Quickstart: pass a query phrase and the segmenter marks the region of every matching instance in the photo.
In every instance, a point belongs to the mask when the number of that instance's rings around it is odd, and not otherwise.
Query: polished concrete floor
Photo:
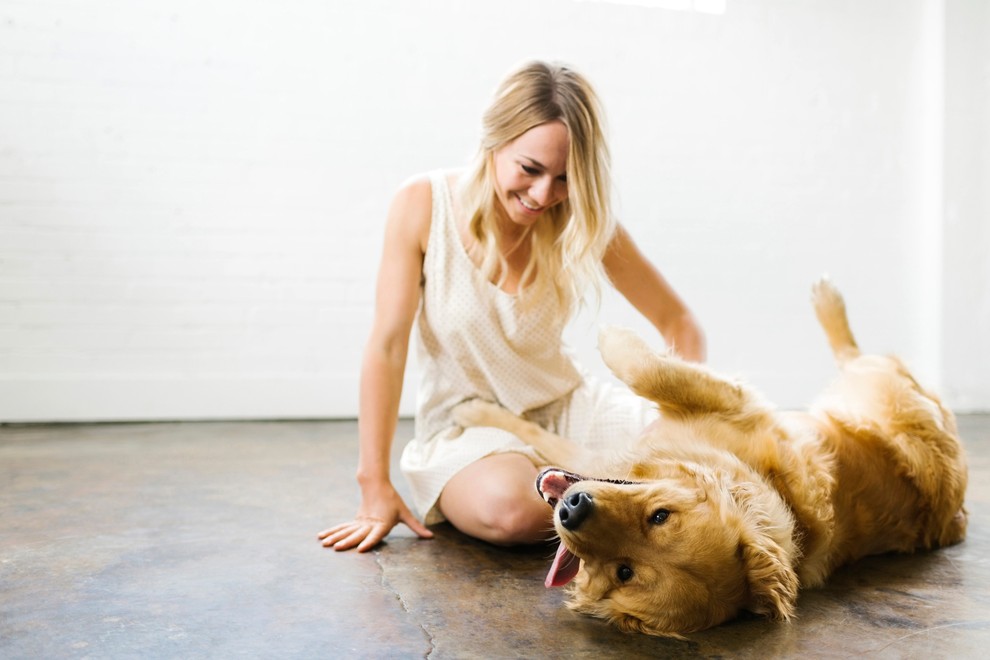
[[[963,544],[928,555],[873,557],[835,575],[827,587],[802,593],[797,621],[784,625],[750,617],[679,641],[618,633],[599,621],[573,614],[562,606],[562,592],[542,587],[553,548],[495,549],[440,525],[435,540],[418,541],[404,527],[371,554],[339,553],[323,549],[315,538],[318,530],[352,515],[356,506],[356,425],[352,422],[212,423],[0,427],[0,658],[146,658],[307,657],[346,658],[825,657],[936,658],[987,657],[990,638],[990,416],[962,416],[960,423],[970,462],[969,537]],[[408,436],[411,425],[402,423],[399,437]]]

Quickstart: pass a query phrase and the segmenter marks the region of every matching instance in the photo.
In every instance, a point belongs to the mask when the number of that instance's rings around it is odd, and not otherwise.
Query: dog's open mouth
[[[563,494],[572,484],[587,480],[586,477],[555,468],[546,468],[537,476],[536,485],[538,491],[544,499],[551,507],[555,508]]]
[[[590,478],[556,468],[545,468],[538,476],[536,482],[537,490],[548,504],[555,509],[564,493],[571,485],[583,481],[601,481],[619,484],[630,484],[634,482],[600,478]],[[549,572],[545,580],[545,587],[558,587],[563,586],[570,582],[576,575],[580,566],[580,559],[569,550],[561,540]]]

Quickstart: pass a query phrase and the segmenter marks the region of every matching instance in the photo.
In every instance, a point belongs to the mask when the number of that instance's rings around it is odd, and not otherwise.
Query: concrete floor
[[[313,657],[381,658],[784,657],[985,657],[990,638],[990,416],[964,416],[959,420],[970,460],[969,537],[964,544],[926,555],[873,557],[835,575],[827,587],[802,593],[797,622],[778,624],[751,617],[678,641],[623,634],[596,620],[572,614],[562,606],[563,593],[542,587],[553,548],[496,549],[439,525],[434,541],[418,541],[404,527],[372,554],[338,553],[323,549],[314,537],[320,529],[351,516],[356,506],[356,424],[348,422],[214,423],[0,427],[0,658]],[[402,423],[398,437],[410,435],[410,423]]]

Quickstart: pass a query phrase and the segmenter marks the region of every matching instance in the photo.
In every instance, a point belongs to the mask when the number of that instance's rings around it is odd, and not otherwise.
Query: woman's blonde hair
[[[567,66],[536,61],[521,66],[501,83],[490,106],[483,116],[483,132],[479,152],[461,187],[461,201],[467,213],[469,232],[481,254],[481,270],[489,279],[504,278],[508,266],[497,245],[497,201],[494,180],[494,152],[536,126],[559,119],[566,127],[570,138],[566,169],[568,194],[566,200],[547,210],[547,216],[536,222],[529,233],[530,259],[520,281],[520,297],[523,304],[545,301],[550,291],[558,304],[558,315],[567,317],[574,312],[588,285],[599,294],[602,271],[602,258],[616,227],[610,206],[610,157],[603,130],[602,111],[596,94],[585,78]]]

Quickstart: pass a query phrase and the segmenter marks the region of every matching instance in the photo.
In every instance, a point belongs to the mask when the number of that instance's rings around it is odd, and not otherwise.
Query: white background
[[[806,405],[833,372],[830,357],[807,301],[812,279],[827,271],[845,293],[857,338],[865,350],[899,353],[958,410],[990,410],[990,4],[982,0],[728,0],[641,2],[394,0],[161,0],[0,0],[0,421],[355,417],[360,356],[370,324],[385,210],[396,187],[416,172],[465,164],[475,150],[481,114],[498,80],[514,65],[529,58],[562,59],[588,75],[604,100],[610,128],[618,211],[633,235],[696,311],[708,333],[711,366],[747,378],[782,407]],[[623,300],[608,296],[597,319],[584,314],[567,333],[585,367],[602,372],[593,343],[598,321],[636,326],[660,343]],[[411,413],[416,377],[407,375],[403,411]]]

